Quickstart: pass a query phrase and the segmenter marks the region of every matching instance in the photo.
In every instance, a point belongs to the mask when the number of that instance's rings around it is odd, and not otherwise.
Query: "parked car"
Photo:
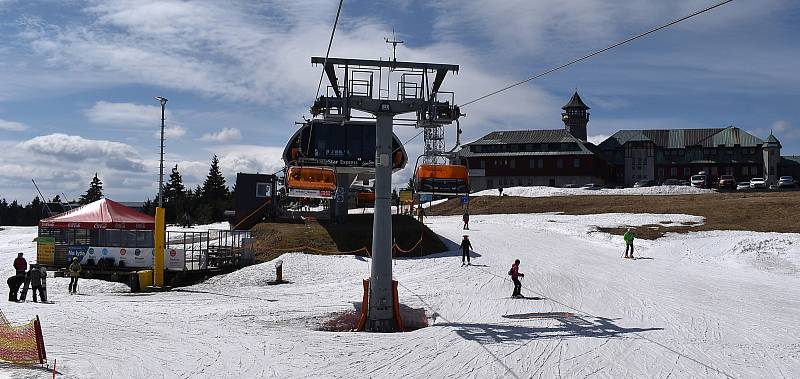
[[[679,183],[679,185],[684,186],[689,186],[691,185],[690,181],[682,180]]]
[[[750,188],[750,182],[738,182],[736,185],[736,190],[749,190]]]
[[[705,172],[701,171],[696,175],[691,176],[690,181],[692,187],[701,188],[707,188],[708,186],[708,177]]]
[[[733,175],[722,175],[719,180],[718,187],[720,189],[732,189],[730,190],[736,189],[737,184]]]
[[[752,178],[749,184],[751,189],[762,188],[762,189],[766,189],[768,187],[764,178]]]
[[[662,184],[662,185],[667,186],[673,186],[680,185],[680,181],[676,179],[666,179]]]
[[[603,188],[601,185],[592,183],[590,183],[581,187],[582,189],[591,190],[599,190]]]
[[[794,188],[796,185],[796,183],[792,176],[781,176],[779,179],[778,184],[778,188]]]
[[[654,181],[650,180],[639,180],[641,181],[636,181],[634,184],[634,188],[646,187],[650,187],[655,185]]]

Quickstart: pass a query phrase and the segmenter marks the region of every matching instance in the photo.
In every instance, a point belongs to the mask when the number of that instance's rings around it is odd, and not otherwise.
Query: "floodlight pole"
[[[159,196],[158,207],[163,207],[163,182],[164,160],[164,151],[165,119],[165,106],[168,100],[168,99],[159,96],[154,98],[159,101],[161,105],[161,120],[160,143],[160,164],[159,187]]]

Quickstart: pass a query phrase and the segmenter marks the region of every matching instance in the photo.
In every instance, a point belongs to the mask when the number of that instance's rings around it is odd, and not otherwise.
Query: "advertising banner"
[[[399,195],[400,201],[404,204],[412,204],[412,195],[413,195],[412,191],[408,190],[401,190],[400,192],[399,190]]]
[[[37,264],[53,265],[55,258],[55,239],[52,237],[36,237],[37,247]]]
[[[178,270],[176,271],[184,270],[185,266],[185,252],[181,249],[167,249],[164,254],[165,258],[165,268],[168,270]]]
[[[96,266],[102,258],[113,260],[113,266],[121,266],[135,268],[149,268],[153,267],[154,248],[148,248],[101,247],[76,245],[68,247],[68,260],[71,261],[73,257],[78,257],[78,262],[86,266],[91,258]],[[164,254],[165,267],[170,270],[183,270],[185,265],[185,254],[183,249],[168,249]]]
[[[315,198],[332,199],[333,197],[333,191],[327,190],[322,190],[300,189],[289,189],[288,196],[293,197]]]

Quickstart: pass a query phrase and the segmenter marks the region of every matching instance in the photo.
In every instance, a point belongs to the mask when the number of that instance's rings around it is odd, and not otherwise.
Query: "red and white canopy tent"
[[[155,230],[155,217],[148,215],[134,210],[126,206],[108,199],[104,198],[75,209],[44,219],[39,222],[39,227],[66,229],[115,229],[138,230]]]

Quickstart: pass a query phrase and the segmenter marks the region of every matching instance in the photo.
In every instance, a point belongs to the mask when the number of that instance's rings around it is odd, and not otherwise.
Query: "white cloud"
[[[778,120],[773,122],[771,126],[771,130],[776,137],[786,139],[796,139],[800,138],[800,128],[794,126],[789,122],[785,120]]]
[[[24,124],[19,122],[11,121],[0,119],[0,130],[13,131],[23,131],[28,129],[28,126]]]
[[[88,161],[97,161],[102,162],[109,168],[125,171],[132,171],[139,172],[145,170],[135,150],[132,146],[122,143],[104,140],[97,140],[87,139],[80,136],[67,135],[58,133],[48,135],[36,137],[18,144],[20,147],[31,152],[61,160],[77,162]]]
[[[212,133],[207,133],[202,136],[200,140],[208,142],[213,142],[226,143],[236,141],[241,139],[241,131],[236,128],[224,128],[218,132]]]
[[[156,128],[160,126],[161,114],[161,106],[144,105],[132,103],[118,103],[99,101],[84,112],[90,122],[97,124],[133,127],[151,127]]]

